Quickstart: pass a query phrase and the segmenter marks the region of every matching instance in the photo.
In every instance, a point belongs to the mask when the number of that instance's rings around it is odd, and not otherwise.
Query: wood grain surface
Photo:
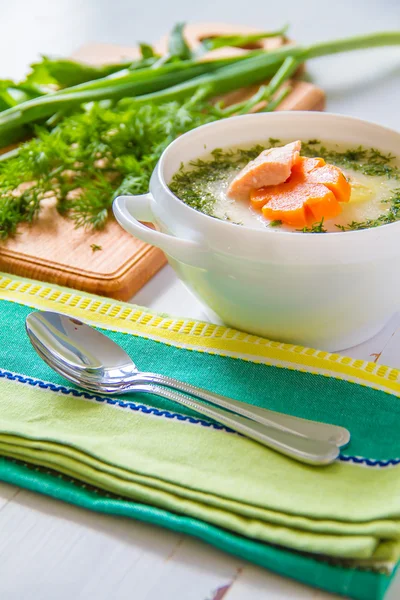
[[[103,231],[90,231],[74,228],[73,222],[60,216],[51,201],[44,206],[37,221],[31,225],[23,224],[18,231],[18,235],[0,244],[0,270],[122,300],[130,299],[167,261],[159,249],[149,246],[125,232],[111,217]],[[322,110],[324,106],[324,92],[309,82],[293,81],[291,92],[282,103],[278,110]],[[74,58],[94,64],[99,64],[137,57],[137,48],[116,46],[107,44],[87,44],[73,54]],[[202,23],[186,27],[186,37],[193,48],[202,38],[220,34],[257,32],[255,28],[223,24]],[[251,96],[259,86],[234,91],[224,98],[227,103],[237,102]],[[249,49],[225,48],[208,53],[203,60],[246,53]],[[260,42],[256,46],[270,49],[278,47],[285,42],[280,36]],[[167,38],[163,37],[155,46],[160,53],[165,51]],[[102,249],[93,250],[96,246]]]

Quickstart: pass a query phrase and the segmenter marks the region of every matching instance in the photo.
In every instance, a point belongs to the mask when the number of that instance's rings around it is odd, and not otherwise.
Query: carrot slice
[[[289,225],[297,227],[303,227],[307,225],[309,218],[305,200],[311,192],[310,186],[293,181],[275,186],[270,186],[264,189],[263,197],[264,199],[264,205],[262,209],[263,216],[267,219],[272,220],[280,220]]]
[[[316,168],[324,166],[326,164],[324,159],[319,157],[311,158],[300,156],[292,168],[292,176],[296,175],[300,175],[304,176],[311,171]]]
[[[278,186],[268,186],[266,187],[262,187],[258,189],[255,189],[250,192],[250,202],[253,208],[257,210],[261,210],[266,203],[271,199],[271,193],[272,188],[276,188]]]
[[[323,218],[328,219],[334,217],[341,213],[341,208],[333,193],[324,184],[304,183],[300,183],[296,181],[291,181],[275,186],[269,186],[256,191],[252,193],[252,205],[262,209],[263,216],[267,219],[272,220],[280,220],[289,225],[299,227],[303,227]]]
[[[286,204],[282,206],[282,202],[277,198],[267,204],[266,203],[262,209],[263,216],[270,221],[279,220],[291,226],[298,227],[303,227],[307,225],[308,221],[306,207],[301,197],[293,198],[286,198]]]
[[[341,213],[341,207],[333,192],[325,185],[321,184],[306,184],[307,192],[306,189],[307,198],[305,201],[305,205],[310,211],[312,217],[312,221],[319,221],[323,218],[328,219],[335,217]]]
[[[307,175],[307,181],[323,184],[332,191],[338,202],[347,202],[350,200],[351,190],[351,186],[339,168],[330,164],[325,164],[325,165],[311,170]]]

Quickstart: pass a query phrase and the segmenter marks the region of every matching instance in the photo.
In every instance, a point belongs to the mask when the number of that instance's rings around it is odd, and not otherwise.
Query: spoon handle
[[[146,384],[139,384],[132,387],[132,391],[153,394],[174,401],[210,418],[266,446],[301,462],[313,465],[328,465],[336,459],[339,453],[338,447],[334,444],[324,441],[299,436],[290,432],[280,430],[274,427],[267,426],[218,408],[207,406],[190,397],[168,388],[155,384],[150,383]]]
[[[193,396],[234,412],[256,422],[285,431],[306,437],[328,442],[333,443],[340,447],[346,445],[350,439],[350,434],[347,429],[339,426],[301,418],[258,407],[226,397],[172,378],[157,374],[149,373],[141,373],[137,380],[155,383],[162,385]]]

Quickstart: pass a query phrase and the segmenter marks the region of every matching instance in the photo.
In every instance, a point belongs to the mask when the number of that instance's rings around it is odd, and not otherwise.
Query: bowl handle
[[[119,224],[129,233],[147,243],[163,250],[166,254],[179,261],[194,266],[205,267],[205,258],[206,252],[197,242],[180,238],[154,230],[150,228],[140,221],[154,223],[154,217],[151,210],[151,204],[153,200],[152,194],[148,193],[149,194],[120,196],[113,201],[113,212]]]

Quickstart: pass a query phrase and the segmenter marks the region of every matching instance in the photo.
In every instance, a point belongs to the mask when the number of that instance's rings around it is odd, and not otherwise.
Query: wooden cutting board
[[[51,202],[43,208],[37,221],[30,226],[23,224],[16,236],[0,244],[0,270],[35,279],[46,281],[121,300],[129,300],[167,261],[162,252],[129,235],[111,217],[104,230],[87,232],[83,229],[75,229],[73,222],[60,216]],[[324,106],[324,92],[308,82],[297,81],[292,83],[292,91],[280,106],[278,110],[322,110]],[[137,49],[104,44],[90,44],[83,47],[74,54],[74,58],[94,64],[99,64],[137,57]],[[254,28],[221,24],[205,23],[187,27],[184,33],[193,48],[204,38],[219,34],[246,33],[257,32]],[[205,56],[205,60],[216,57],[240,55],[255,47],[275,48],[283,45],[284,39],[276,37],[266,40],[246,49],[227,48],[214,51]],[[225,98],[228,103],[236,102],[252,95],[258,87],[254,86],[231,93]],[[160,52],[166,51],[166,36],[155,45]]]

